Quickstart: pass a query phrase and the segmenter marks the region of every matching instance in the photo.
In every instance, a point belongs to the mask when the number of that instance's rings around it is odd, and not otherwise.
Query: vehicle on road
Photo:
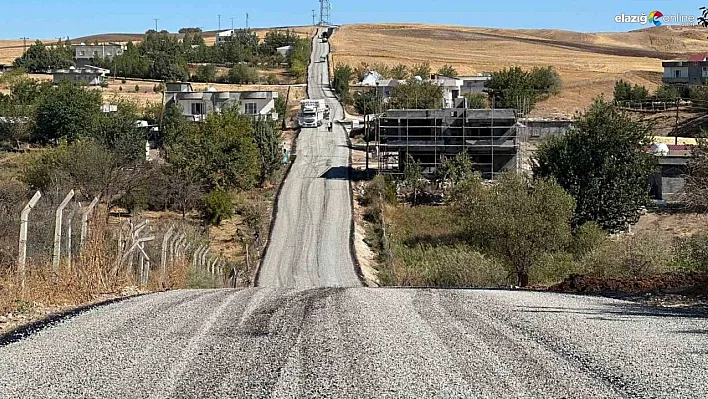
[[[324,99],[305,99],[300,102],[300,111],[298,115],[298,123],[300,127],[311,128],[322,126],[326,105]]]

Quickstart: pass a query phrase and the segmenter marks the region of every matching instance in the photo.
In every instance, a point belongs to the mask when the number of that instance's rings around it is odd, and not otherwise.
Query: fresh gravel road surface
[[[506,398],[708,398],[708,318],[648,308],[617,300],[545,293],[481,290],[456,290],[337,288],[298,290],[253,288],[240,290],[176,291],[139,297],[93,309],[49,327],[21,341],[0,346],[0,398]]]
[[[278,202],[278,210],[270,240],[259,274],[258,286],[265,287],[311,288],[316,287],[354,287],[360,285],[350,251],[350,231],[352,219],[350,189],[348,177],[349,161],[349,150],[345,131],[340,124],[335,123],[332,132],[328,132],[325,124],[318,128],[302,128],[297,141],[295,161],[283,185]],[[325,99],[331,110],[330,120],[341,120],[344,115],[343,109],[329,87],[328,63],[319,61],[329,53],[329,43],[321,43],[315,37],[308,77],[308,97],[314,99]]]

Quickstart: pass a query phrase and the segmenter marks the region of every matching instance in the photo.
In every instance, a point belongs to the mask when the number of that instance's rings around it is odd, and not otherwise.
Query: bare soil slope
[[[525,68],[552,65],[560,72],[564,87],[561,94],[537,105],[535,115],[571,115],[586,108],[593,98],[603,94],[611,98],[615,81],[621,78],[648,87],[651,91],[660,83],[662,71],[661,60],[681,59],[698,52],[708,52],[708,31],[701,28],[668,26],[621,33],[584,33],[556,30],[517,30],[407,24],[359,24],[342,26],[332,38],[334,61],[356,65],[361,62],[394,64],[398,63],[411,64],[428,61],[434,70],[445,64],[452,64],[461,75],[495,71],[505,67],[517,65]]]

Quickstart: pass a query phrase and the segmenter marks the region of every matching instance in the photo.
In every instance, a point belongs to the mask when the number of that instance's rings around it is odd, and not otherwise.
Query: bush
[[[373,178],[371,182],[366,185],[363,192],[358,199],[360,204],[366,207],[377,204],[380,205],[382,200],[385,204],[395,204],[397,201],[395,186],[394,182],[392,181],[390,177],[382,175],[378,175]]]
[[[394,249],[394,256],[395,262],[405,264],[405,269],[400,269],[401,273],[394,280],[397,285],[414,286],[455,287],[493,287],[506,285],[508,273],[502,265],[494,259],[483,255],[470,247],[461,244],[454,246],[420,246],[412,248],[406,248],[397,245]]]
[[[484,109],[488,108],[488,95],[481,93],[468,93],[463,96],[467,99],[469,109]]]
[[[440,68],[437,72],[437,74],[448,77],[457,77],[459,73],[455,70],[453,66],[445,64],[444,66]]]
[[[258,81],[258,75],[257,71],[253,68],[242,64],[237,64],[230,70],[228,74],[226,79],[228,83],[237,84],[245,84],[254,83]]]
[[[604,243],[584,256],[580,262],[582,272],[595,277],[603,278],[648,276],[672,270],[674,266],[674,259],[669,242],[658,237],[646,234],[629,237],[623,237],[605,240]]]
[[[267,76],[267,80],[266,81],[268,85],[279,85],[280,83],[280,82],[276,74],[272,73]]]
[[[586,222],[575,230],[570,244],[569,251],[576,259],[580,259],[588,253],[601,245],[608,236],[606,232],[595,222]]]
[[[136,84],[134,89],[137,94],[140,90],[140,88],[138,84]]]
[[[708,234],[700,233],[684,238],[677,238],[673,244],[673,252],[678,266],[684,269],[700,271],[708,271]]]
[[[203,220],[209,225],[215,226],[219,226],[223,220],[230,219],[233,215],[233,205],[230,195],[225,191],[216,189],[218,190],[213,190],[202,197],[202,207],[201,211]]]

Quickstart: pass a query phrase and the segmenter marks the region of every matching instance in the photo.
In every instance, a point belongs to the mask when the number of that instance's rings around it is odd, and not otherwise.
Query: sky
[[[218,29],[220,13],[222,30],[230,28],[232,23],[236,28],[245,26],[248,12],[250,27],[263,27],[307,25],[312,23],[312,9],[319,11],[319,0],[196,1],[192,0],[119,0],[115,2],[95,2],[87,0],[0,0],[0,39],[16,39],[22,37],[50,39],[60,37],[77,37],[102,33],[140,33],[155,27],[155,17],[160,30],[175,31],[182,27],[200,27],[204,30]],[[408,22],[501,28],[523,28],[562,29],[586,32],[625,31],[648,27],[654,25],[635,23],[616,23],[616,15],[639,15],[657,10],[666,15],[698,16],[700,6],[708,6],[708,0],[699,1],[577,0],[437,0],[332,0],[331,23],[344,24],[371,22]]]

